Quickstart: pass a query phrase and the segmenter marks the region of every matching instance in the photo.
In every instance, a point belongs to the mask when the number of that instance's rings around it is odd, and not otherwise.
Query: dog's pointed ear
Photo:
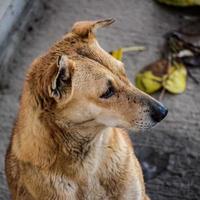
[[[62,96],[63,95],[67,95],[71,94],[72,88],[72,77],[74,70],[74,66],[73,61],[70,60],[67,56],[68,55],[62,55],[58,57],[56,65],[57,65],[57,68],[56,73],[52,81],[52,84],[50,92],[50,96],[56,98],[56,99],[60,99]]]
[[[115,22],[115,20],[111,18],[109,19],[100,20],[92,21],[83,21],[77,22],[73,25],[72,30],[72,32],[77,34],[78,35],[82,37],[86,37],[92,34],[92,33],[95,34],[96,30],[99,28],[108,26]]]

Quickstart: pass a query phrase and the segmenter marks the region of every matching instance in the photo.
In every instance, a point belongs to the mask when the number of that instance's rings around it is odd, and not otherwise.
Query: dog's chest
[[[55,176],[57,177],[54,177],[54,188],[56,191],[57,197],[58,195],[57,199],[62,200],[70,199],[71,200],[107,200],[106,193],[105,189],[101,186],[100,185],[97,179],[94,177],[91,179],[86,179],[81,181],[81,183],[77,183],[67,178],[59,176]]]
[[[76,199],[76,194],[77,188],[78,190],[77,184],[76,184],[72,181],[62,176],[53,176],[51,182],[52,182],[57,195],[59,200],[70,199]]]

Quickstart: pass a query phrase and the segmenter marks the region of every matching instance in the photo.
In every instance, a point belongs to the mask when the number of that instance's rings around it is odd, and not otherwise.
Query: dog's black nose
[[[154,122],[159,122],[163,119],[164,119],[168,112],[168,110],[165,106],[160,103],[155,101],[156,102],[151,103],[151,118],[152,118]]]

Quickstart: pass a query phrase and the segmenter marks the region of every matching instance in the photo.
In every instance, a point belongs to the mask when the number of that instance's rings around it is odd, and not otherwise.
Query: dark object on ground
[[[141,147],[137,146],[135,149],[135,150],[137,154],[143,170],[145,181],[155,178],[158,176],[167,169],[168,164],[169,160],[169,154],[167,153],[160,152],[155,149],[151,147]]]

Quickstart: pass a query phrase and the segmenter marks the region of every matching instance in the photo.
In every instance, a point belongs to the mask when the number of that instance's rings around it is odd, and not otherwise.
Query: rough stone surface
[[[156,4],[150,0],[128,0],[124,1],[118,0],[103,0],[99,1],[83,0],[78,0],[70,1],[64,0],[56,1],[50,0],[43,3],[43,17],[35,16],[33,23],[29,24],[24,37],[13,59],[10,63],[8,74],[6,74],[7,82],[7,87],[0,90],[0,199],[4,200],[8,200],[9,196],[4,175],[4,158],[6,149],[9,141],[11,130],[18,108],[18,102],[26,70],[28,66],[34,58],[46,50],[53,42],[61,37],[71,26],[77,20],[106,18],[107,17],[114,17],[117,21],[111,28],[99,30],[98,37],[101,45],[108,51],[122,46],[137,45],[142,45],[146,46],[147,50],[141,53],[129,53],[124,56],[124,61],[127,67],[128,75],[133,82],[136,72],[143,66],[157,59],[163,44],[163,34],[185,24],[185,10],[178,11],[174,9],[172,10]],[[199,86],[195,84],[191,79],[188,79],[187,90],[184,94],[173,96],[166,93],[163,102],[169,109],[169,113],[166,119],[160,124],[151,130],[140,134],[131,134],[136,151],[141,161],[145,172],[147,191],[152,200],[196,200],[200,198],[200,121],[200,95]],[[191,69],[196,78],[200,78],[200,69]]]
[[[40,0],[10,0],[2,1],[0,0],[0,8],[1,6],[0,13],[0,88],[4,87],[6,84],[6,77],[5,75],[9,66],[10,62],[15,54],[15,52],[21,41],[25,33],[26,27],[27,29],[27,24],[32,22],[32,17],[33,19],[36,14],[38,16],[43,10],[44,9],[39,6],[42,6]]]

